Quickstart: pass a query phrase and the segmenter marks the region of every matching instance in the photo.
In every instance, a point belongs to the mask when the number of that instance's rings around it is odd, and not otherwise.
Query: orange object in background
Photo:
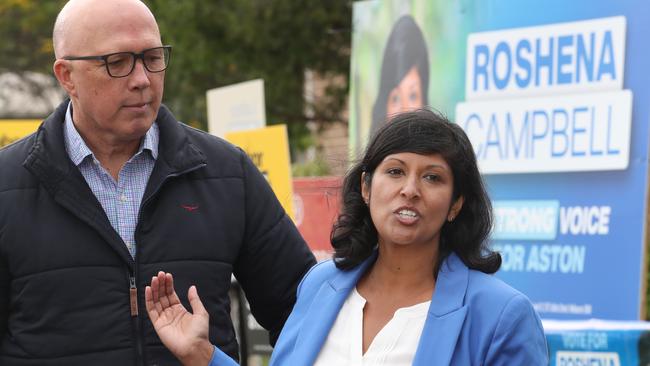
[[[294,178],[293,183],[295,222],[301,234],[319,261],[331,258],[333,250],[330,243],[330,235],[332,226],[336,219],[339,211],[342,177],[317,177],[313,178]]]

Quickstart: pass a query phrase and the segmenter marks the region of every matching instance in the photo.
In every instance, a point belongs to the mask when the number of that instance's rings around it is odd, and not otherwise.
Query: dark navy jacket
[[[67,100],[42,124],[36,133],[0,150],[0,365],[164,365],[178,363],[161,344],[144,310],[144,288],[158,270],[172,272],[182,300],[189,309],[185,289],[195,283],[210,315],[210,340],[231,357],[237,358],[238,347],[231,321],[228,293],[232,272],[243,287],[258,322],[270,330],[273,344],[294,304],[296,287],[304,274],[314,263],[313,257],[261,174],[241,150],[218,138],[179,123],[165,107],[160,108],[157,119],[160,131],[159,155],[145,192],[135,233],[137,255],[134,261],[79,171],[69,159],[64,147],[63,128]],[[133,286],[137,288],[138,315],[132,316],[129,293]]]

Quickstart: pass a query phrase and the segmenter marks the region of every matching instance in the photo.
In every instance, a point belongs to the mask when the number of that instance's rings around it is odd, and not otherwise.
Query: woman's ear
[[[361,182],[360,180],[361,188],[361,193],[365,203],[367,206],[369,203],[369,188],[367,184],[366,183],[366,172],[361,173]]]
[[[461,210],[464,202],[464,197],[460,196],[452,205],[449,211],[449,213],[447,219],[448,222],[452,222],[457,217]]]

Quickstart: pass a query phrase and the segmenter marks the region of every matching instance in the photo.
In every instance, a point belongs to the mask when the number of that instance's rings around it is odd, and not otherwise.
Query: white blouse
[[[316,366],[389,366],[404,366],[411,365],[416,352],[429,307],[430,301],[399,309],[394,313],[393,317],[380,331],[375,337],[366,352],[362,355],[363,323],[363,311],[366,301],[354,288],[344,303],[314,364]]]

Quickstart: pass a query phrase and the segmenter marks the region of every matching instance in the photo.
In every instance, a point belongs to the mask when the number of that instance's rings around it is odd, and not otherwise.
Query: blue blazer
[[[528,299],[522,294],[495,277],[468,268],[455,254],[451,254],[443,263],[440,269],[428,313],[413,363],[417,366],[432,365],[523,365],[527,366],[548,365],[547,345],[541,322]],[[297,302],[280,335],[270,362],[270,366],[285,366],[313,365],[344,302],[360,278],[375,260],[374,256],[351,270],[345,271],[337,269],[331,260],[319,263],[310,270],[298,288]],[[211,365],[236,365],[233,360],[216,348]]]

